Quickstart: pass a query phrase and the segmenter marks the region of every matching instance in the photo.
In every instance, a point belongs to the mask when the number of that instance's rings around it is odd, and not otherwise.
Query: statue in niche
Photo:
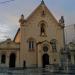
[[[45,24],[43,22],[41,25],[41,34],[39,35],[46,35],[45,32]]]

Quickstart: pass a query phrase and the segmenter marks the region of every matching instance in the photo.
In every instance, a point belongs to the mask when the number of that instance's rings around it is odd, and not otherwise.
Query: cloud
[[[5,39],[9,38],[13,39],[14,34],[15,35],[17,28],[15,29],[14,27],[4,24],[0,24],[0,41],[7,40]]]
[[[0,24],[0,41],[7,39],[8,35],[6,34],[11,31],[9,27],[8,26],[4,24]]]
[[[1,36],[0,35],[1,40],[3,38],[8,38],[4,36],[10,36],[8,37],[14,38],[15,35],[18,28],[19,27],[18,22],[19,19],[21,14],[23,13],[25,16],[26,18],[30,13],[31,15],[31,13],[33,10],[34,9],[40,4],[41,0],[22,0],[24,1],[19,0],[15,0],[14,2],[7,3],[2,5],[1,3],[0,8],[0,30]],[[74,22],[75,19],[75,15],[74,17],[75,13],[75,8],[74,10],[75,6],[75,3],[74,5],[75,1],[75,0],[70,1],[72,0],[44,0],[49,9],[53,14],[56,18],[58,21],[62,15],[64,16],[66,25],[70,24],[75,23],[75,20]],[[0,0],[2,1],[4,0]]]
[[[0,32],[9,32],[10,30],[10,29],[7,25],[3,24],[0,24]]]

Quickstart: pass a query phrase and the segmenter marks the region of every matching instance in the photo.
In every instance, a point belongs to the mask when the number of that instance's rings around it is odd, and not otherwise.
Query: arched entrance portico
[[[10,68],[14,68],[15,66],[16,57],[15,53],[11,53],[10,55],[9,62],[9,66]]]
[[[48,54],[44,54],[42,57],[42,61],[43,67],[44,69],[46,65],[49,65],[49,55]]]

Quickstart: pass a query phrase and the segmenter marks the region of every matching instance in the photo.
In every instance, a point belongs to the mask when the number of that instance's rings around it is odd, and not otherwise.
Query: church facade
[[[63,47],[64,49],[64,28],[63,23],[64,23],[62,19],[64,17],[61,17],[61,20],[58,22],[49,10],[45,4],[43,0],[40,5],[35,9],[27,19],[24,18],[24,15],[21,15],[21,17],[19,21],[20,25],[20,27],[17,32],[15,36],[13,41],[10,40],[12,39],[8,39],[5,41],[0,43],[0,67],[46,67],[44,66],[52,64],[56,64],[60,65],[61,63],[60,51]]]

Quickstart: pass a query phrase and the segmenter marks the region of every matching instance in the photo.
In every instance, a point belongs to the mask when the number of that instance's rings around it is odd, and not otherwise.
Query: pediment
[[[12,41],[9,39],[8,39],[5,41],[0,43],[0,50],[6,50],[10,49],[8,50],[16,49],[16,50],[20,48],[19,43],[16,43]]]
[[[52,13],[48,8],[45,3],[40,3],[36,8],[26,19],[27,22],[32,19],[34,18],[34,20],[36,16],[39,17],[40,18],[42,18],[40,17],[45,18],[46,14],[48,17],[51,17],[49,18],[54,20],[54,23],[55,21],[58,26],[62,27],[56,19]],[[40,16],[37,16],[38,14],[40,14]]]

